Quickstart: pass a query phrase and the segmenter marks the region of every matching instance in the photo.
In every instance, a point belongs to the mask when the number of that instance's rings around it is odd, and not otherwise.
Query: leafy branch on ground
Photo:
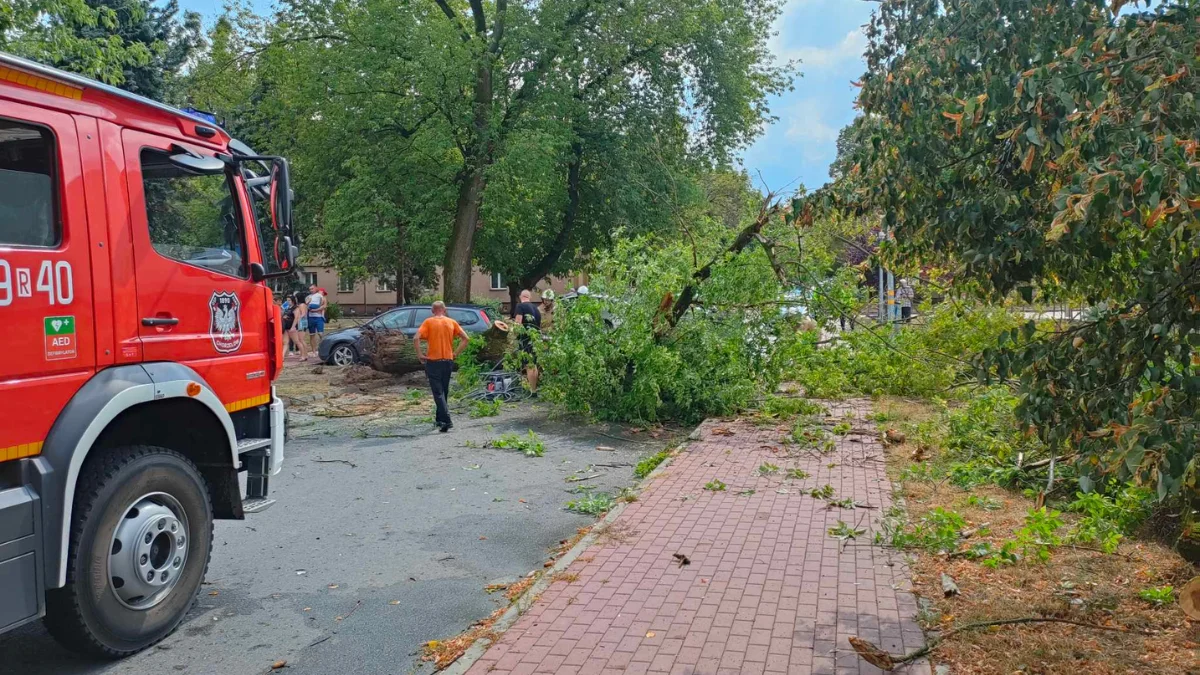
[[[504,434],[498,438],[488,441],[487,446],[493,448],[518,450],[530,457],[544,457],[545,448],[544,443],[533,430],[529,430],[526,435],[520,435],[513,433]]]

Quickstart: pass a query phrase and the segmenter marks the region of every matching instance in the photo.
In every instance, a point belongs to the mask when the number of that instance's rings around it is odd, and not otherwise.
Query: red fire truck
[[[76,651],[116,658],[142,650],[172,632],[193,604],[211,555],[213,519],[238,519],[267,505],[268,478],[279,472],[283,458],[286,414],[272,387],[284,359],[280,312],[265,281],[292,273],[297,253],[290,229],[291,198],[286,160],[258,155],[208,120],[72,74],[0,53],[0,345],[0,634],[43,616],[51,634]]]

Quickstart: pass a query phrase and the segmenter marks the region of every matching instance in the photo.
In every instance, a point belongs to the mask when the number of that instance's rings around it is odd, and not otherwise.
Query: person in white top
[[[326,319],[326,311],[328,303],[324,290],[314,284],[310,286],[310,293],[305,302],[308,309],[307,318],[307,326],[312,353],[317,353],[324,332]]]

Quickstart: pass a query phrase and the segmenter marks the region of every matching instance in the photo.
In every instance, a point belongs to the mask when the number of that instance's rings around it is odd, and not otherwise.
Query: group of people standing
[[[298,292],[286,298],[281,306],[284,333],[288,336],[288,353],[296,352],[301,361],[308,361],[310,350],[315,358],[325,330],[326,312],[328,305],[327,292],[314,284],[310,286],[308,295]]]

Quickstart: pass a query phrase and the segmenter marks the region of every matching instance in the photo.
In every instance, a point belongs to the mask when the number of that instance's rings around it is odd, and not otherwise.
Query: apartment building
[[[371,316],[398,304],[397,291],[393,282],[381,279],[357,280],[350,278],[343,279],[334,268],[314,263],[300,265],[298,281],[306,288],[313,284],[325,289],[329,295],[329,300],[338,304],[347,316]],[[498,302],[507,312],[509,300],[507,281],[499,274],[489,273],[477,268],[472,275],[471,284],[472,299],[476,301],[485,300]],[[535,291],[535,300],[540,300],[540,290],[550,289],[560,295],[586,283],[586,274],[562,278],[551,278],[544,280]],[[440,288],[435,288],[428,292],[435,296],[440,294]]]

